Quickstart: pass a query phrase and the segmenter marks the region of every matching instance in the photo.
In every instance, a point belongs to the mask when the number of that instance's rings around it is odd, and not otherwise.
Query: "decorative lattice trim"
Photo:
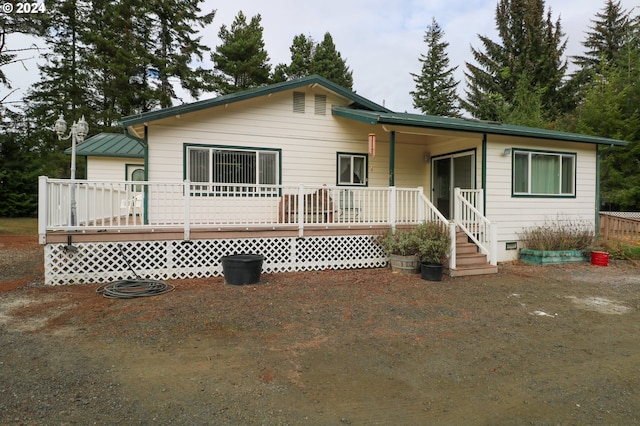
[[[387,263],[387,257],[371,235],[350,235],[346,236],[328,236],[297,238],[266,238],[152,241],[106,242],[78,243],[73,245],[77,250],[67,250],[65,244],[50,244],[45,246],[45,284],[50,285],[102,283],[134,277],[134,272],[142,277],[156,280],[197,278],[222,276],[221,258],[226,255],[242,253],[255,253],[264,255],[263,273],[274,273],[292,271],[305,271],[329,269],[350,269],[384,267]]]

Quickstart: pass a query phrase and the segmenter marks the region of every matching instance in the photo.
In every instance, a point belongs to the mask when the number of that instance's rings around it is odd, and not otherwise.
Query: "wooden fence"
[[[600,214],[600,222],[599,237],[605,240],[622,240],[635,243],[640,241],[640,219],[635,219],[620,217],[608,214]]]

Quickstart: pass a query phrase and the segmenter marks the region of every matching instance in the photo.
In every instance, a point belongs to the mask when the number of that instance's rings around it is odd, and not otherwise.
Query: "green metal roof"
[[[143,113],[122,118],[119,124],[126,127],[186,113],[194,112],[213,107],[250,99],[283,91],[295,89],[304,86],[317,84],[324,87],[324,88],[352,101],[352,107],[368,110],[386,112],[392,111],[350,91],[318,75],[313,75],[298,79],[274,84],[227,95],[220,96],[215,98]]]
[[[404,113],[367,111],[341,107],[333,107],[332,115],[371,124],[404,126],[468,132],[536,138],[563,141],[623,146],[629,143],[615,139],[572,133],[527,127],[503,124],[496,122],[490,122],[472,119],[456,118]]]
[[[138,140],[124,134],[108,133],[100,133],[88,139],[76,147],[76,155],[83,156],[121,157],[134,158],[144,158],[144,151],[142,145]],[[66,148],[65,153],[71,155],[71,148]]]

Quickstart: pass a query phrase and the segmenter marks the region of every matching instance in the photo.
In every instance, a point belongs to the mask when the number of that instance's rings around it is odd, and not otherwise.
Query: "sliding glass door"
[[[432,201],[438,210],[447,218],[451,219],[453,212],[453,206],[454,188],[471,189],[475,188],[475,151],[469,151],[436,157],[432,159],[432,174],[431,178],[432,186]]]

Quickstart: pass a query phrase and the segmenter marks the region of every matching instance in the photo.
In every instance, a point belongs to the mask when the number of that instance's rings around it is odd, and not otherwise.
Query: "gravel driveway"
[[[519,264],[500,265],[499,275],[428,282],[415,275],[398,275],[386,269],[267,274],[258,285],[232,286],[219,279],[172,281],[176,290],[165,295],[130,300],[108,299],[95,292],[97,285],[50,287],[42,286],[42,250],[34,239],[0,235],[0,424],[124,424],[245,425],[442,424],[627,425],[640,423],[640,268],[626,262],[613,260],[608,267],[581,265],[536,267]]]

